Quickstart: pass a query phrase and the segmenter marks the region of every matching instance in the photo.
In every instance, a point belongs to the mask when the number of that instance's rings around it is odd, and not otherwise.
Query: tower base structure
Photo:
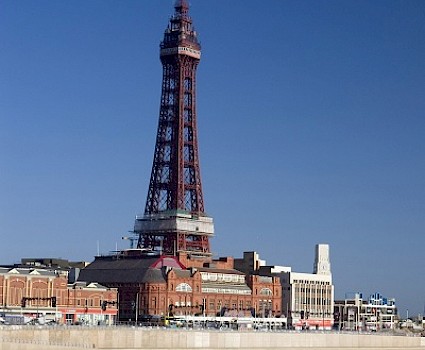
[[[176,256],[184,254],[194,257],[210,257],[209,237],[214,236],[214,228],[213,219],[205,215],[198,216],[186,211],[178,210],[173,210],[152,214],[145,214],[141,216],[136,216],[134,231],[135,234],[139,235],[138,248],[159,252],[159,254]]]

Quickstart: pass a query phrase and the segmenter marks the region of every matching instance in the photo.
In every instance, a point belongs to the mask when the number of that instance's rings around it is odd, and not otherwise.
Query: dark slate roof
[[[159,269],[149,268],[146,272],[143,278],[142,282],[147,283],[145,282],[158,283],[165,283],[166,281],[163,272],[163,270]]]
[[[155,282],[166,282],[161,269],[150,268],[152,264],[157,263],[158,257],[119,258],[115,256],[106,256],[104,257],[98,257],[89,265],[85,268],[81,270],[78,279],[80,281],[97,282],[105,285],[119,283],[132,283]]]

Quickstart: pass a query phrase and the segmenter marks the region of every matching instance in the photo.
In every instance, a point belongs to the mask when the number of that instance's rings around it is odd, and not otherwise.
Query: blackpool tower
[[[189,6],[187,0],[177,0],[174,7],[175,11],[165,31],[163,40],[160,44],[160,58],[163,68],[163,74],[158,127],[152,169],[144,214],[136,217],[134,231],[138,236],[137,247],[149,251],[155,251],[165,255],[178,256],[182,254],[192,257],[211,257],[209,238],[214,234],[213,220],[205,214],[200,172],[197,135],[196,96],[196,70],[201,57],[200,45],[189,14]]]

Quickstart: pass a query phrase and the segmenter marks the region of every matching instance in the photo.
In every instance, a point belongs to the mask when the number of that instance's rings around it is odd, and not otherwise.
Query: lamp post
[[[137,291],[136,295],[135,308],[135,323],[137,327],[138,321],[139,305],[139,294]]]

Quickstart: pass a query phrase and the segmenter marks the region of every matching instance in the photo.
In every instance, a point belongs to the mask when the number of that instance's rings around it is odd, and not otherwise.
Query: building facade
[[[53,322],[75,324],[75,323],[96,324],[100,322],[110,324],[115,322],[117,313],[117,290],[105,287],[95,283],[78,283],[68,284],[67,272],[31,267],[0,267],[0,312],[4,319],[10,318],[19,319],[18,323],[39,322]]]
[[[333,326],[334,294],[334,288],[332,281],[331,267],[329,253],[329,245],[325,244],[317,244],[315,247],[315,257],[313,267],[313,274],[307,273],[285,272],[280,275],[283,289],[282,301],[284,308],[293,327],[297,329],[325,329],[330,330]]]
[[[288,318],[288,326],[297,329],[331,329],[333,325],[334,295],[334,287],[332,283],[331,267],[329,256],[329,246],[325,244],[317,244],[315,250],[315,256],[313,268],[313,273],[305,273],[293,272],[291,267],[281,266],[268,266],[264,260],[261,260],[256,252],[245,252],[242,259],[235,259],[235,267],[246,273],[270,276],[279,277],[282,289],[281,294],[282,301],[281,302],[283,316]]]
[[[336,300],[335,303],[334,310],[335,324],[336,328],[343,330],[353,330],[376,331],[386,329],[394,329],[398,322],[398,314],[395,299],[386,298],[378,293],[372,294],[367,300],[363,299],[362,293],[356,293],[351,297],[341,300]]]
[[[199,265],[199,261],[193,266],[186,267],[177,257],[159,255],[155,256],[143,254],[141,250],[134,249],[122,252],[118,255],[96,257],[95,261],[80,272],[79,280],[89,283],[93,280],[112,288],[117,288],[119,292],[120,321],[142,321],[152,317],[189,315],[220,316],[279,317],[281,313],[281,287],[279,278],[270,276],[248,275],[234,269],[232,258],[223,258]]]
[[[324,275],[304,273],[289,272],[285,272],[280,274],[281,281],[283,290],[282,295],[282,301],[284,313],[288,315],[288,323],[292,325],[295,329],[331,329],[333,325],[334,293],[334,287],[332,283],[332,279],[330,275]]]

